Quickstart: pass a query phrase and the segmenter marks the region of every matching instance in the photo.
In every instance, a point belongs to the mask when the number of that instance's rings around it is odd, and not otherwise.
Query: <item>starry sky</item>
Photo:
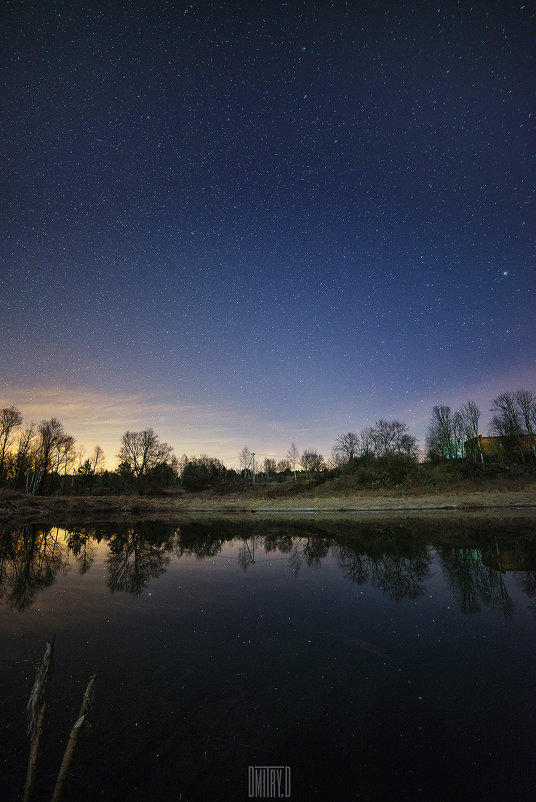
[[[87,447],[100,442],[112,466],[124,430],[151,427],[179,453],[208,453],[232,466],[244,443],[261,456],[283,457],[291,442],[329,454],[338,433],[359,430],[381,417],[402,419],[422,443],[433,404],[462,405],[469,397],[481,404],[485,434],[491,401],[501,391],[535,387],[534,132],[536,9],[525,2],[350,0],[217,2],[4,0],[0,14],[3,103],[0,123],[2,215],[0,353],[0,405],[19,405],[27,422],[54,415]]]

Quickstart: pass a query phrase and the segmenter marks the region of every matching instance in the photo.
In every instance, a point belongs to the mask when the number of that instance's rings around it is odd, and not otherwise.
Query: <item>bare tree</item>
[[[529,438],[534,457],[536,460],[536,395],[531,391],[521,388],[516,391],[515,396],[518,410],[526,432]]]
[[[339,468],[348,463],[344,454],[336,449],[334,447],[330,456],[327,461],[327,467],[332,470]]]
[[[495,413],[490,424],[490,431],[499,436],[518,437],[522,434],[523,429],[522,424],[522,419],[517,405],[515,393],[509,392],[505,392],[496,397],[492,402],[491,411]]]
[[[40,494],[44,488],[46,479],[50,472],[53,465],[57,461],[58,450],[60,449],[62,440],[66,436],[61,423],[55,417],[48,420],[42,420],[37,429],[36,456],[34,475],[31,480],[31,491],[36,494]]]
[[[78,465],[76,472],[82,484],[82,492],[87,484],[89,495],[92,495],[94,480],[97,473],[104,464],[104,452],[100,445],[96,445],[93,449],[91,457],[83,461],[83,457],[85,453],[85,448],[80,446],[77,453]],[[72,484],[74,484],[74,479],[75,475],[73,472]]]
[[[374,431],[372,427],[367,427],[361,431],[359,435],[359,456],[366,462],[370,460],[374,455]]]
[[[68,470],[72,467],[77,455],[75,452],[75,437],[68,435],[64,435],[59,441],[56,446],[54,457],[54,462],[53,469],[55,474],[62,475],[61,484],[63,494],[65,487],[65,481]]]
[[[463,435],[465,440],[476,440],[477,445],[477,449],[472,452],[475,461],[479,460],[481,465],[485,463],[479,435],[479,424],[481,413],[479,408],[475,401],[468,400],[461,408],[460,411]]]
[[[300,461],[303,468],[306,472],[308,476],[313,472],[317,472],[321,470],[325,467],[324,464],[323,456],[313,449],[309,450],[305,450],[302,454]]]
[[[0,410],[0,483],[2,483],[4,472],[4,466],[6,451],[11,442],[14,431],[22,424],[22,414],[14,405]]]
[[[104,467],[105,457],[103,449],[98,444],[94,446],[91,457],[91,461],[92,469],[95,474]]]
[[[357,434],[353,432],[347,432],[349,433],[339,435],[336,439],[334,449],[337,452],[344,456],[344,462],[350,462],[358,455],[360,442]]]
[[[427,433],[426,440],[429,457],[437,456],[446,460],[451,459],[455,459],[463,455],[463,447],[462,436],[460,432],[462,425],[462,419],[460,413],[452,413],[451,407],[442,405],[433,407],[432,416]]]
[[[520,454],[522,462],[524,463],[524,456],[521,438],[523,431],[523,421],[520,411],[518,407],[515,393],[509,392],[505,392],[496,397],[492,402],[491,411],[495,413],[490,423],[489,429],[491,433],[498,436],[511,438],[511,442],[516,444]]]
[[[263,468],[267,479],[269,480],[271,475],[275,473],[276,469],[276,463],[274,459],[267,457],[264,460]]]
[[[246,444],[241,451],[239,455],[240,467],[243,472],[244,478],[251,475],[252,455],[250,450]]]
[[[463,424],[464,436],[469,439],[478,437],[479,433],[480,409],[474,401],[470,400],[460,408]]]
[[[408,425],[398,421],[388,421],[381,419],[376,422],[372,432],[372,437],[376,456],[384,456],[389,459],[396,454],[402,454],[416,458],[417,454],[417,443],[416,438],[409,434]]]
[[[121,446],[117,456],[120,461],[128,466],[135,478],[139,487],[147,473],[161,463],[166,462],[172,453],[172,447],[161,441],[154,430],[150,428],[139,432],[126,431],[121,438]]]
[[[294,473],[295,482],[297,479],[297,474],[296,465],[300,464],[299,453],[297,448],[294,442],[291,442],[291,445],[287,453],[286,457],[289,463],[289,467]]]
[[[32,450],[34,439],[36,435],[36,425],[32,422],[28,427],[19,433],[13,463],[13,474],[12,483],[16,488],[23,484],[23,480],[30,470],[33,457]]]

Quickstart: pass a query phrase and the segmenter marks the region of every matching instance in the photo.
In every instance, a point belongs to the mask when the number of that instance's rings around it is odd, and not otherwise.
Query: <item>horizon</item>
[[[151,427],[162,441],[170,444],[176,457],[205,455],[219,459],[229,468],[238,468],[240,450],[246,445],[259,457],[259,469],[266,456],[278,461],[286,458],[291,442],[295,443],[301,455],[305,449],[316,449],[326,460],[330,457],[337,436],[351,431],[358,433],[381,418],[400,421],[408,425],[410,434],[416,437],[420,453],[424,456],[426,430],[432,416],[432,407],[423,412],[420,429],[410,425],[407,419],[394,415],[370,415],[362,425],[334,430],[332,438],[324,426],[295,429],[300,437],[291,437],[287,440],[284,435],[274,433],[281,424],[270,421],[259,427],[258,421],[219,410],[213,406],[182,408],[158,400],[111,397],[72,393],[70,399],[65,400],[65,394],[57,390],[53,392],[35,391],[31,397],[25,396],[28,391],[19,391],[22,404],[6,399],[0,400],[0,407],[15,405],[23,414],[23,426],[55,417],[63,424],[65,432],[75,437],[77,447],[84,446],[84,456],[88,457],[94,445],[100,445],[105,453],[105,469],[116,470],[121,437],[125,431],[141,431]],[[477,402],[481,411],[480,434],[487,436],[491,413]],[[124,412],[117,412],[129,403],[139,403],[139,411],[128,418],[130,425],[125,425]],[[226,413],[228,417],[227,436],[222,435],[223,428],[218,418]],[[444,403],[454,411],[472,398],[466,396],[457,405]],[[520,388],[502,388],[501,392]],[[182,422],[175,422],[174,417],[182,418]]]

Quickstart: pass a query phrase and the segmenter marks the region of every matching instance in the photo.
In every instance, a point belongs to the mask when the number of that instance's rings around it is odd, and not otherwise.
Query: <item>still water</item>
[[[91,726],[82,733],[64,792],[63,800],[234,801],[276,792],[293,800],[533,800],[536,789],[536,527],[530,519],[497,521],[431,519],[427,522],[262,521],[228,520],[113,523],[81,527],[20,526],[0,534],[0,800],[21,799],[30,744],[26,735],[26,705],[47,640],[55,636],[54,669],[49,689],[47,716],[32,799],[49,801],[71,726],[75,723],[88,678],[96,673],[96,693],[89,717]],[[281,767],[281,785],[261,785],[261,767]]]

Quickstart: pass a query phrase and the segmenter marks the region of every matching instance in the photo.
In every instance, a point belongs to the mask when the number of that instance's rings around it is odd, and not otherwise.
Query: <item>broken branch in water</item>
[[[48,685],[53,665],[54,636],[51,642],[47,642],[44,655],[37,668],[36,678],[31,692],[27,707],[28,722],[27,733],[30,737],[31,741],[26,780],[23,795],[23,802],[28,802],[32,789],[34,780],[41,737],[43,733],[47,698]]]
[[[79,715],[71,730],[54,790],[51,802],[56,802],[60,799],[64,783],[68,773],[73,755],[75,750],[79,734],[85,722],[88,711],[93,699],[95,681],[96,677],[94,674],[90,679],[85,691]]]

